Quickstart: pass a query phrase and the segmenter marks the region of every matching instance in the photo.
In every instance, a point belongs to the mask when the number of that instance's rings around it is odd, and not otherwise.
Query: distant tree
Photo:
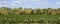
[[[47,10],[47,14],[50,15],[55,15],[56,13],[55,9],[48,8]]]
[[[16,8],[16,7],[13,9],[12,9],[8,7],[0,7],[0,14],[6,15],[9,14],[19,14],[20,15],[25,14],[29,15],[27,14],[35,14],[42,15],[40,14],[52,15],[59,15],[60,13],[60,8],[56,9],[49,8],[47,9],[38,9],[40,8],[34,9],[28,8],[22,9],[22,7]]]
[[[15,8],[11,11],[15,14],[23,14],[23,10],[18,8]]]
[[[51,8],[48,8],[47,10],[47,14],[50,15],[51,13]]]
[[[41,10],[40,9],[36,9],[37,14],[41,14]]]
[[[22,7],[19,7],[19,9],[22,9]]]
[[[34,14],[34,10],[32,10],[31,13],[32,16]]]
[[[0,8],[0,14],[7,15],[8,13],[8,11],[6,9],[2,8]]]
[[[60,13],[60,8],[59,8],[55,10],[58,16]]]
[[[24,13],[27,14],[31,14],[32,10],[30,9],[24,9]]]
[[[47,14],[47,9],[43,9],[43,14]]]
[[[15,8],[11,10],[13,11],[12,12],[13,14],[17,14],[17,9]]]

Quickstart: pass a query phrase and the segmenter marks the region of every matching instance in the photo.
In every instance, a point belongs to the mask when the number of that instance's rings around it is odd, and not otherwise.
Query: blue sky
[[[18,7],[29,8],[49,8],[47,7],[56,8],[60,8],[60,0],[0,0],[0,7],[4,6],[13,7]]]

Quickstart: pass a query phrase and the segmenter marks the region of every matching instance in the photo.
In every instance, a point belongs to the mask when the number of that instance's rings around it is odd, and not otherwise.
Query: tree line
[[[44,15],[59,15],[60,13],[60,8],[56,9],[49,8],[45,9],[41,9],[37,8],[37,9],[25,8],[24,9],[21,7],[12,9],[8,7],[0,7],[0,15],[4,15],[13,14],[24,15],[31,15],[29,14],[33,15],[37,14],[36,15],[46,14]]]

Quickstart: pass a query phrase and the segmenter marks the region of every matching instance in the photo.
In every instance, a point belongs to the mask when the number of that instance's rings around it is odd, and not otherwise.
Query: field
[[[11,14],[7,15],[0,15],[0,24],[60,24],[60,15],[16,15]]]

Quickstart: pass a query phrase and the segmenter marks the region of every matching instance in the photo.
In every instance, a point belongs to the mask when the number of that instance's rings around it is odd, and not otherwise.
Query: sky
[[[0,0],[0,7],[5,7],[3,6],[10,7],[18,7],[29,8],[50,8],[48,7],[53,8],[60,8],[60,0]]]

